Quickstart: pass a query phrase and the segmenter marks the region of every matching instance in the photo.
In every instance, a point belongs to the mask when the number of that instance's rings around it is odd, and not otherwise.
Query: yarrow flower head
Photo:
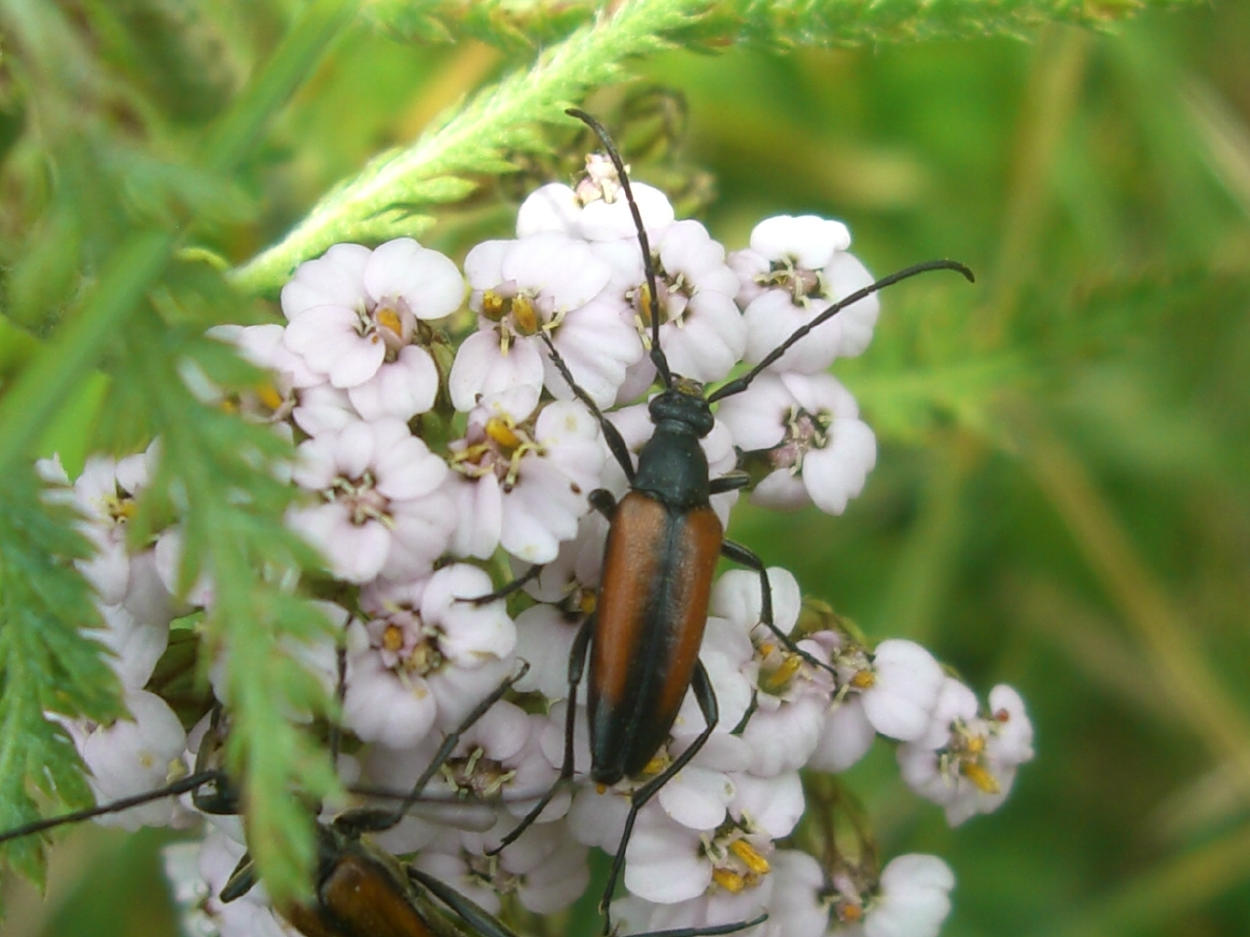
[[[871,294],[814,328],[761,374],[748,370],[826,308],[871,282],[842,223],[812,216],[766,218],[752,232],[750,246],[730,254],[698,220],[678,218],[663,191],[632,182],[652,253],[644,260],[617,167],[593,156],[579,184],[542,186],[520,205],[514,238],[488,240],[469,250],[462,266],[407,237],[373,247],[343,243],[300,265],[280,296],[285,323],[214,329],[263,375],[254,385],[227,393],[188,373],[200,396],[293,441],[296,458],[279,478],[298,489],[286,519],[323,561],[303,582],[326,618],[322,641],[274,648],[300,661],[339,703],[330,736],[342,782],[402,794],[416,784],[457,802],[373,828],[375,843],[497,913],[513,902],[539,916],[565,909],[587,886],[586,848],[623,849],[623,897],[612,908],[633,929],[703,928],[755,921],[748,937],[935,935],[949,907],[952,873],[935,857],[903,856],[876,871],[822,864],[778,843],[806,822],[803,772],[842,772],[880,737],[895,745],[906,784],[945,808],[952,824],[999,806],[1033,743],[1021,698],[1006,686],[991,691],[989,713],[918,644],[898,639],[871,644],[836,618],[813,625],[794,574],[760,566],[727,572],[712,584],[695,679],[649,765],[612,785],[592,784],[586,681],[571,685],[597,617],[612,503],[640,484],[636,456],[656,434],[657,357],[683,391],[714,402],[690,463],[714,480],[709,502],[726,528],[742,491],[763,507],[846,512],[876,462],[876,440],[851,393],[825,369],[869,344],[880,304]],[[121,461],[94,456],[72,486],[57,463],[43,466],[51,498],[75,503],[96,555],[81,565],[102,610],[94,635],[109,649],[133,718],[108,725],[66,723],[102,800],[137,792],[187,771],[231,721],[230,648],[203,646],[210,686],[180,707],[198,724],[188,737],[156,680],[176,616],[190,634],[218,591],[209,570],[188,591],[178,577],[186,531],[176,516],[144,546],[130,543],[124,531],[159,456],[159,446]],[[195,855],[179,849],[169,861],[197,928],[220,937],[295,933],[258,886],[234,901],[218,897],[244,852],[243,823],[218,821]],[[169,824],[195,812],[161,801],[117,815],[124,824]],[[561,773],[569,750],[571,781],[535,807]],[[512,843],[519,817],[535,823]],[[738,381],[721,399],[711,384]],[[666,506],[680,524],[687,505]],[[322,729],[305,711],[288,715]]]
[[[1033,759],[1033,730],[1019,694],[1009,686],[999,685],[990,692],[990,712],[981,714],[974,692],[949,676],[944,681],[924,735],[898,749],[898,761],[904,780],[916,793],[943,806],[949,823],[957,826],[976,814],[992,812],[1003,803],[1013,783],[1019,765]]]

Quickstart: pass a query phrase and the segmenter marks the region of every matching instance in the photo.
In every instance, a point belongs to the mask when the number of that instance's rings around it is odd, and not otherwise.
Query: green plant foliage
[[[0,489],[0,673],[0,829],[9,829],[39,818],[39,812],[26,787],[27,778],[60,809],[83,807],[92,801],[75,747],[62,727],[47,715],[107,722],[121,715],[118,681],[102,659],[100,646],[82,631],[101,622],[85,582],[72,566],[71,559],[89,556],[88,542],[70,526],[75,516],[69,506],[43,498],[32,466],[8,473]],[[44,871],[42,844],[36,837],[15,841],[8,856],[14,867],[42,884]]]

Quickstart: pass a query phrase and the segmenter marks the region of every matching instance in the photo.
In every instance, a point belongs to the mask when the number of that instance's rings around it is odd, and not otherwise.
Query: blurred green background
[[[875,635],[922,640],[982,692],[1003,681],[1021,689],[1037,727],[1036,753],[1002,812],[949,831],[939,810],[906,794],[884,748],[850,776],[880,829],[883,854],[930,850],[947,858],[959,879],[946,936],[1239,935],[1250,934],[1250,614],[1250,4],[1230,2],[1173,14],[1150,13],[1105,35],[1056,26],[1031,37],[783,54],[732,48],[711,56],[675,50],[645,63],[632,93],[610,88],[586,104],[621,133],[635,174],[682,191],[720,241],[741,247],[756,219],[779,212],[820,212],[847,221],[859,256],[878,274],[936,255],[962,259],[979,273],[975,288],[943,274],[912,281],[886,294],[876,339],[863,358],[837,366],[880,438],[879,462],[865,493],[843,516],[741,514],[732,533]],[[530,57],[475,44],[416,49],[361,28],[347,35],[290,107],[238,184],[260,200],[262,216],[224,230],[218,249],[241,262],[291,225],[334,180],[350,174],[382,146],[412,138],[435,113]],[[125,837],[83,828],[55,853],[47,902],[25,883],[5,882],[5,936],[171,934],[171,919],[152,853],[160,836]],[[177,86],[189,69],[162,65],[160,44],[125,55],[130,79],[168,97],[189,126],[230,88],[282,19],[253,10],[246,42],[217,49],[203,24],[177,25],[207,50],[197,87]],[[449,217],[423,240],[458,257],[482,235],[507,236],[511,199],[530,176]],[[4,238],[11,263],[36,200],[10,160]],[[569,176],[572,156],[534,171]],[[22,345],[8,337],[8,362]]]

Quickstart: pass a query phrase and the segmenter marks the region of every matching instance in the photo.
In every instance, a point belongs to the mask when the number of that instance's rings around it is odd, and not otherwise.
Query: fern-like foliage
[[[590,89],[626,78],[625,62],[681,43],[708,51],[726,43],[746,41],[777,47],[861,45],[867,43],[1022,33],[1049,20],[1103,25],[1145,5],[1178,6],[1186,0],[1112,0],[1106,3],[1041,0],[988,4],[980,0],[944,0],[934,3],[911,0],[841,0],[795,3],[710,3],[705,0],[638,0],[620,6],[608,17],[599,4],[483,3],[372,4],[370,11],[376,21],[402,35],[429,40],[466,36],[510,44],[522,38],[538,44],[579,19],[585,20],[560,43],[543,49],[534,62],[518,68],[497,85],[482,90],[465,106],[435,121],[414,144],[380,152],[354,177],[340,181],[283,239],[234,271],[234,283],[248,292],[273,292],[297,265],[341,241],[375,242],[397,236],[418,236],[433,224],[432,208],[467,198],[479,185],[479,176],[513,171],[509,156],[543,152],[545,143],[536,126],[562,119],[562,109],[575,103]]]
[[[1008,34],[1022,36],[1045,22],[1066,22],[1100,29],[1146,8],[1185,6],[1189,0],[1019,0],[989,3],[984,0],[750,0],[707,0],[701,6],[702,23],[689,38],[705,41],[710,46],[747,42],[780,48],[819,47],[852,47],[867,44]],[[591,0],[561,3],[507,0],[479,2],[408,2],[401,0],[376,0],[367,7],[367,16],[385,30],[409,40],[431,43],[454,42],[468,37],[510,49],[539,47],[559,39],[595,18],[605,5]]]
[[[513,168],[506,155],[543,152],[545,145],[538,124],[563,119],[563,112],[591,88],[625,78],[624,61],[665,49],[694,24],[696,15],[707,6],[702,0],[643,0],[621,6],[613,16],[580,28],[564,41],[543,51],[533,65],[517,70],[499,84],[479,92],[465,107],[440,117],[413,145],[381,152],[354,178],[344,181],[322,199],[287,237],[237,270],[233,280],[242,290],[258,292],[272,290],[285,280],[298,262],[320,253],[333,243],[345,241],[376,241],[400,235],[418,235],[431,225],[430,207],[463,199],[478,186],[473,176],[510,172]]]
[[[229,676],[225,693],[232,707],[227,759],[233,774],[244,779],[254,851],[268,887],[286,895],[306,889],[312,858],[309,815],[300,800],[289,795],[296,788],[318,797],[334,790],[334,774],[301,722],[291,722],[292,714],[327,714],[329,690],[310,675],[304,661],[309,645],[333,643],[329,620],[306,598],[293,593],[300,567],[316,567],[317,559],[282,522],[294,490],[279,472],[292,455],[289,441],[222,408],[197,402],[178,373],[192,365],[221,389],[255,387],[261,377],[237,359],[230,347],[204,336],[204,322],[177,323],[147,312],[131,322],[136,340],[126,344],[121,363],[129,378],[124,393],[151,398],[150,415],[161,446],[160,467],[134,524],[138,540],[148,540],[158,519],[176,515],[182,522],[181,582],[185,587],[205,576],[212,582],[214,600],[201,628],[202,663],[209,664],[226,655]]]
[[[90,803],[92,797],[81,775],[81,762],[67,733],[51,716],[107,722],[121,715],[118,680],[100,657],[100,646],[81,633],[84,628],[101,624],[87,586],[70,561],[89,555],[88,542],[71,526],[76,516],[65,503],[45,502],[31,466],[0,476],[0,658],[0,830],[37,820],[38,812],[26,785],[28,779],[57,806],[76,809]],[[8,859],[22,872],[42,884],[44,867],[40,841],[26,838],[12,844]]]
[[[1006,0],[997,3],[984,0],[799,0],[795,2],[752,1],[718,4],[716,11],[735,27],[741,40],[785,47],[813,46],[850,47],[875,43],[967,38],[996,35],[1027,36],[1030,31],[1047,22],[1067,22],[1101,29],[1147,7],[1179,7],[1186,0]]]

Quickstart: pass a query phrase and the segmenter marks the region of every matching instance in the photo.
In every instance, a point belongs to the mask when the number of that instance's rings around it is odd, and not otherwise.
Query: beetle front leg
[[[519,590],[540,575],[545,566],[544,564],[534,564],[526,572],[491,592],[482,595],[470,597],[462,597],[456,600],[473,603],[477,607],[498,599],[506,598]]]
[[[792,638],[777,627],[774,621],[771,586],[768,579],[766,567],[760,557],[743,545],[725,539],[722,544],[721,552],[723,556],[756,572],[759,576],[761,589],[761,602],[760,623],[769,628],[789,651],[798,655],[807,663],[837,676],[837,671],[831,666],[798,647]]]
[[[487,696],[448,734],[430,762],[395,810],[381,811],[364,808],[343,814],[334,820],[335,829],[357,836],[362,832],[378,832],[390,829],[399,824],[408,811],[420,798],[422,791],[451,755],[463,735],[497,703],[510,688],[528,672],[530,664],[522,659],[519,666]]]
[[[555,347],[550,335],[544,331],[539,333],[546,346],[552,362],[580,402],[587,407],[599,425],[609,449],[621,468],[632,486],[636,472],[628,447],[616,427],[605,417],[600,409],[584,390],[575,381],[563,357]]]

